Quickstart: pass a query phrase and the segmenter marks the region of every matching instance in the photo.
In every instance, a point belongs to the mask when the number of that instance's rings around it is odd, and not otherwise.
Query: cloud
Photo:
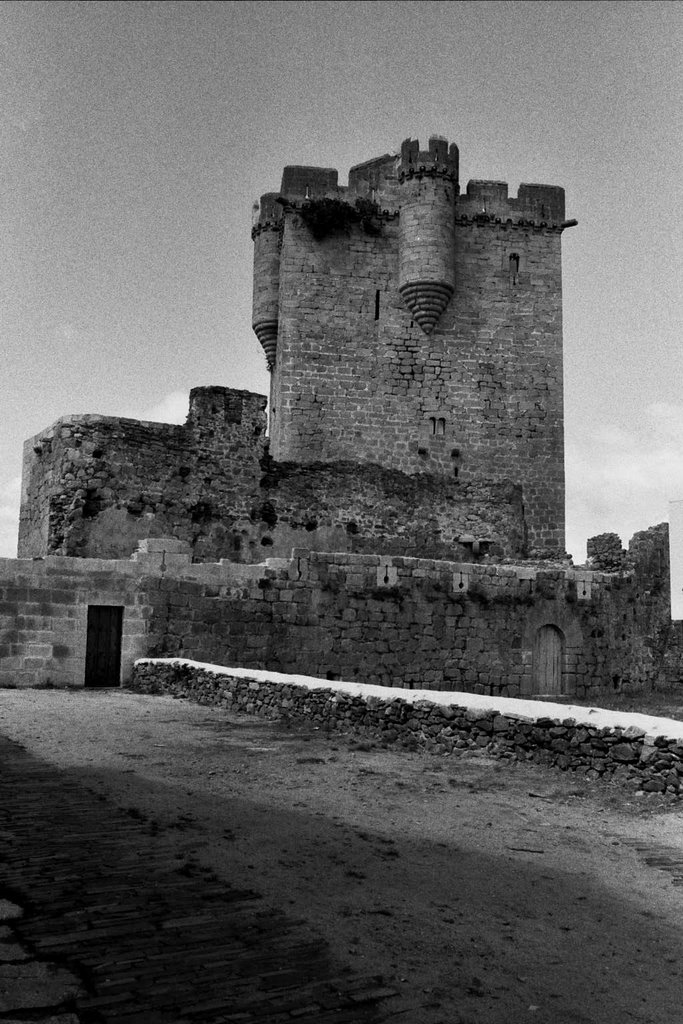
[[[683,498],[683,405],[668,403],[653,403],[643,409],[642,419],[631,429],[603,423],[590,431],[580,431],[566,446],[566,477],[568,514],[567,547],[577,563],[585,559],[585,539],[600,533],[613,532],[619,534],[625,547],[635,532],[668,519],[668,501]]]
[[[17,553],[17,540],[21,485],[21,476],[16,476],[0,480],[0,557],[15,558]]]
[[[188,414],[189,400],[188,392],[177,390],[169,393],[152,406],[135,414],[134,418],[147,421],[180,424],[185,423]]]

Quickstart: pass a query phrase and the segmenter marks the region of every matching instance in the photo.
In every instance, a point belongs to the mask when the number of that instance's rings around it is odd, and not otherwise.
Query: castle
[[[397,153],[352,167],[345,187],[331,168],[285,167],[280,192],[264,194],[255,210],[253,324],[271,374],[267,425],[266,397],[222,387],[193,388],[184,427],[97,416],[64,417],[25,444],[19,550],[28,589],[35,583],[45,642],[32,659],[26,653],[30,629],[0,645],[0,682],[25,671],[25,680],[88,680],[88,643],[49,642],[55,619],[48,605],[39,595],[57,574],[64,605],[120,609],[106,626],[84,625],[87,636],[114,631],[126,674],[133,655],[170,652],[205,660],[372,681],[502,693],[589,693],[599,688],[646,685],[661,673],[665,642],[658,629],[666,610],[661,584],[666,537],[656,531],[636,544],[628,573],[573,570],[564,549],[561,234],[568,226],[561,187],[522,184],[515,199],[502,182],[471,181],[460,194],[458,148],[435,136],[424,150],[408,139]]]
[[[566,226],[562,188],[525,184],[513,200],[502,182],[469,182],[465,196],[459,195],[457,147],[433,137],[426,152],[408,139],[397,157],[385,156],[351,169],[348,186],[338,186],[336,170],[286,167],[280,192],[263,195],[255,218],[253,324],[271,370],[268,442],[262,397],[218,388],[194,389],[186,428],[155,426],[103,417],[68,418],[26,443],[19,551],[23,557],[53,553],[89,557],[128,557],[145,536],[173,536],[190,542],[196,560],[258,561],[265,555],[287,555],[296,544],[323,550],[375,551],[454,558],[477,549],[508,557],[561,557],[564,553],[563,407],[560,237]]]

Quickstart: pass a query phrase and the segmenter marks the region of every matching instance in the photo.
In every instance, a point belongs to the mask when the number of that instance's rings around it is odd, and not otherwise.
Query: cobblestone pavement
[[[32,1021],[44,1024],[211,1024],[307,1021],[357,1024],[390,1020],[391,990],[377,977],[363,977],[332,962],[324,943],[303,923],[265,906],[253,889],[222,883],[183,854],[180,833],[118,808],[69,778],[68,773],[35,759],[19,746],[0,737],[0,1021],[4,1024]]]

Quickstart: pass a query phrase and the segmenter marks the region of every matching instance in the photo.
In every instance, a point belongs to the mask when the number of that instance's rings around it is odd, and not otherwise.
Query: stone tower
[[[265,351],[271,373],[270,420],[271,456],[281,462],[361,462],[416,475],[451,478],[467,484],[506,480],[522,486],[529,554],[548,555],[564,551],[564,495],[561,268],[560,241],[565,222],[563,188],[521,184],[517,198],[509,197],[505,182],[470,181],[463,196],[458,189],[458,148],[435,136],[423,152],[416,141],[406,140],[398,156],[386,155],[351,168],[348,186],[339,186],[335,169],[285,167],[280,192],[263,196],[255,218],[254,329]]]

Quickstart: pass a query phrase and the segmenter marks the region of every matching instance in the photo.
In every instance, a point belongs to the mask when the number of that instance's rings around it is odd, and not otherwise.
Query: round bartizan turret
[[[282,207],[278,200],[279,196],[275,192],[262,196],[260,203],[256,205],[252,235],[254,242],[254,277],[252,326],[265,352],[268,368],[272,372],[276,360],[279,314],[280,236],[282,221]]]
[[[399,180],[402,185],[399,236],[399,291],[408,310],[425,334],[431,334],[453,294],[455,277],[455,200],[458,190],[458,149],[440,137],[432,136],[427,152],[420,152],[418,141],[408,139],[402,144],[399,167]]]

